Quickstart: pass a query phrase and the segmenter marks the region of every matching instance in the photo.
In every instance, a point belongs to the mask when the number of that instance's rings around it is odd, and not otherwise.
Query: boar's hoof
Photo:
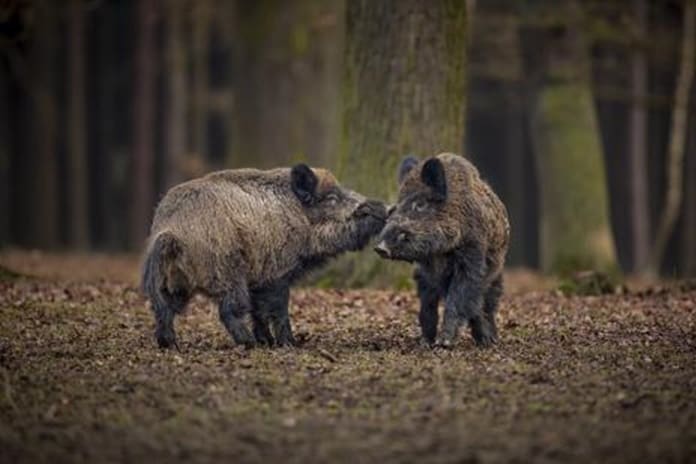
[[[491,333],[487,334],[482,334],[474,338],[475,343],[478,347],[483,348],[491,347],[497,343],[497,338],[494,334]]]
[[[418,346],[421,348],[431,349],[434,345],[434,340],[430,340],[422,336],[418,338]]]
[[[273,337],[267,327],[261,327],[255,326],[253,331],[256,344],[261,346],[272,347],[274,343]]]
[[[438,347],[446,349],[450,349],[452,348],[454,344],[454,340],[452,338],[444,337],[439,337],[435,344]]]
[[[173,347],[180,351],[176,340],[176,336],[173,330],[158,330],[155,335],[159,347],[163,349],[167,349]]]
[[[286,335],[278,337],[277,344],[277,346],[282,347],[293,347],[297,346],[297,342],[291,334],[290,335]]]

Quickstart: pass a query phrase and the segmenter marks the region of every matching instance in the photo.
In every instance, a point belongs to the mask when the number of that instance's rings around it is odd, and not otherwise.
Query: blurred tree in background
[[[346,16],[346,38],[343,89],[343,130],[336,172],[342,181],[368,196],[395,201],[398,187],[396,173],[401,159],[408,154],[424,157],[443,152],[462,152],[464,136],[465,74],[467,26],[466,21],[466,3],[458,0],[438,0],[430,2],[415,0],[370,1],[371,0],[348,1]],[[401,276],[411,277],[407,267],[381,261],[371,249],[356,256],[345,257],[338,267],[340,279],[351,285],[368,283],[378,278],[390,281]]]
[[[591,88],[590,73],[589,48],[580,25],[582,18],[578,3],[572,0],[540,2],[540,6],[525,12],[529,19],[526,28],[526,60],[532,86],[529,111],[530,133],[535,153],[540,190],[540,256],[542,270],[563,274],[583,269],[615,272],[617,268],[613,240],[609,222],[608,195],[602,148]]]
[[[245,166],[268,167],[304,161],[334,169],[345,184],[371,195],[392,201],[396,192],[395,170],[400,158],[409,153],[423,156],[453,150],[471,157],[508,206],[513,230],[509,264],[570,272],[589,267],[643,273],[651,269],[670,275],[696,275],[696,122],[692,35],[693,0],[528,0],[524,1],[266,0],[98,0],[13,0],[0,3],[0,114],[5,122],[0,132],[0,239],[3,245],[56,249],[139,250],[156,201],[169,186],[214,169]],[[381,271],[367,255],[339,267],[337,283],[371,283]]]

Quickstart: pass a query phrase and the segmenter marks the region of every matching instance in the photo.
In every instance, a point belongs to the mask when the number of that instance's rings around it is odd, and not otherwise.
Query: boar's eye
[[[335,193],[330,193],[325,197],[324,201],[328,203],[330,205],[335,205],[338,203],[339,199],[338,195]]]
[[[425,201],[423,200],[416,200],[411,204],[411,209],[416,212],[422,212],[426,209],[427,205]]]
[[[402,232],[398,234],[397,238],[397,242],[403,242],[407,241],[407,234],[404,232]]]

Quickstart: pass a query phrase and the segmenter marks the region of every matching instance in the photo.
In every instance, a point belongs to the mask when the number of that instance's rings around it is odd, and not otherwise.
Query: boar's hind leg
[[[188,301],[188,297],[182,293],[170,294],[167,290],[157,290],[157,294],[152,297],[152,308],[155,315],[156,322],[155,337],[160,348],[169,348],[173,346],[178,349],[173,322],[175,315],[183,309]]]
[[[440,293],[438,285],[433,285],[421,271],[415,272],[415,278],[417,282],[417,289],[420,302],[419,322],[421,327],[422,339],[422,343],[429,345],[434,344],[437,333],[438,317],[438,305],[440,297]]]
[[[256,303],[254,303],[254,307],[252,311],[253,335],[256,343],[260,345],[269,346],[273,346],[274,340],[269,327],[268,319],[268,315],[264,309],[256,307]]]
[[[275,335],[278,346],[292,346],[296,344],[292,331],[289,315],[289,287],[286,286],[277,290],[274,294],[272,306],[272,313],[273,328]]]
[[[245,324],[245,316],[251,312],[251,304],[248,291],[246,286],[238,286],[231,289],[224,295],[219,304],[219,315],[222,322],[237,344],[247,346],[254,346],[254,339]]]
[[[440,339],[440,344],[446,347],[451,346],[461,323],[468,320],[474,340],[478,346],[488,346],[494,341],[488,321],[483,314],[483,300],[485,265],[483,253],[475,246],[470,246],[462,251],[456,258],[455,269],[448,290],[446,299],[442,333]]]
[[[484,299],[484,315],[488,322],[494,341],[497,341],[497,327],[495,319],[500,297],[502,296],[503,290],[503,282],[502,273],[492,281],[492,282],[486,292]]]

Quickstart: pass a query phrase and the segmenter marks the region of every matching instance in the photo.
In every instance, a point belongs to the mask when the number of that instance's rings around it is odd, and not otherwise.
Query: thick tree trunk
[[[238,2],[236,13],[238,28],[235,68],[245,70],[235,74],[235,112],[239,115],[235,132],[236,147],[231,160],[234,166],[252,166],[267,167],[303,161],[313,164],[331,164],[336,150],[339,125],[339,114],[337,104],[339,99],[343,0],[306,0],[287,2],[261,0],[256,2]]]
[[[649,213],[647,175],[647,116],[646,101],[648,90],[648,69],[645,51],[636,46],[632,52],[631,63],[631,87],[632,99],[629,123],[629,198],[630,222],[633,235],[632,244],[633,271],[640,273],[644,272],[648,263],[650,230],[649,225]],[[644,37],[647,29],[647,0],[633,0],[633,7],[635,18],[635,32],[640,37]]]
[[[186,46],[184,14],[187,4],[186,0],[170,0],[166,5],[167,29],[166,33],[167,41],[166,47],[168,76],[168,106],[166,127],[165,184],[169,188],[183,180],[181,167],[187,152],[187,129],[186,125],[187,115],[187,90]]]
[[[367,195],[383,199],[395,200],[398,189],[396,175],[399,162],[407,153],[425,157],[446,151],[462,153],[464,140],[466,47],[467,37],[466,3],[454,0],[439,0],[428,2],[417,0],[355,1],[347,2],[346,21],[347,28],[343,91],[343,130],[337,172],[343,183]],[[410,281],[410,266],[399,266],[379,260],[370,249],[359,256],[346,256],[327,274],[337,285],[402,285]]]
[[[134,132],[132,170],[132,180],[133,184],[131,202],[130,235],[130,246],[137,249],[141,247],[148,230],[154,202],[154,148],[155,76],[155,36],[157,9],[158,5],[157,0],[141,0],[138,4],[137,12],[138,32],[136,56],[134,100]]]
[[[193,3],[193,38],[192,42],[193,62],[192,97],[192,123],[193,131],[192,136],[193,156],[205,159],[208,155],[208,107],[209,73],[210,31],[211,17],[213,10],[209,0],[198,0]]]
[[[672,110],[672,121],[667,158],[667,190],[650,259],[649,268],[650,273],[654,275],[658,274],[681,207],[682,197],[684,158],[687,130],[688,112],[690,91],[694,78],[696,55],[696,2],[692,0],[687,0],[684,5],[682,50]]]
[[[546,46],[541,83],[536,95],[531,121],[533,143],[536,156],[541,202],[540,246],[542,267],[544,271],[565,274],[584,269],[591,269],[613,273],[617,270],[614,244],[610,227],[607,185],[597,121],[590,87],[587,50],[576,26],[570,23],[542,31]],[[569,8],[566,17],[571,18],[577,17],[577,11]]]
[[[72,0],[70,4],[68,34],[69,32],[69,57],[70,63],[67,89],[69,109],[69,174],[68,179],[70,212],[69,231],[70,245],[75,248],[84,249],[89,246],[88,197],[87,161],[86,156],[85,93],[85,16],[83,0]]]
[[[344,124],[339,173],[351,186],[369,195],[394,200],[397,189],[395,177],[398,164],[404,155],[411,153],[420,156],[430,156],[444,151],[461,152],[463,147],[465,104],[466,3],[454,0],[441,0],[426,2],[418,0],[356,1],[347,3],[347,38],[343,104]]]
[[[519,18],[512,4],[503,5],[493,2],[476,4],[476,17],[472,20],[469,12],[470,38],[468,61],[469,103],[467,107],[467,147],[469,154],[493,185],[508,209],[513,232],[507,259],[509,264],[518,266],[528,264],[527,258],[531,253],[529,242],[536,243],[536,236],[528,233],[529,223],[537,223],[534,215],[530,213],[530,203],[536,200],[528,195],[530,180],[528,174],[529,155],[526,140],[527,119],[525,114],[522,55],[519,32]]]
[[[115,14],[114,7],[97,10],[96,29],[97,33],[98,51],[96,59],[98,66],[97,80],[98,98],[98,127],[97,131],[98,147],[95,153],[95,158],[98,165],[98,171],[92,174],[97,176],[98,196],[99,201],[95,219],[98,225],[101,243],[105,247],[114,249],[123,244],[119,239],[119,226],[123,221],[119,221],[116,206],[114,187],[116,175],[117,142],[116,137],[117,120],[115,121],[116,108],[115,83],[113,68],[117,26],[113,18]]]

